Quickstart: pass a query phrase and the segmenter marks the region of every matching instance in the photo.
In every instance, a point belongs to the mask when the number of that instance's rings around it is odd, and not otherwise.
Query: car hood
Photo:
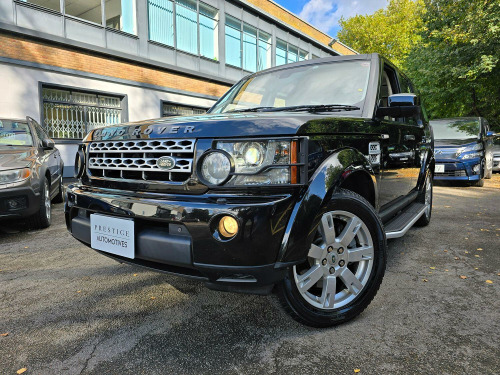
[[[434,142],[436,148],[441,148],[452,147],[457,148],[469,145],[470,144],[474,144],[478,142],[477,138],[469,138],[465,139],[435,139]]]
[[[34,148],[22,147],[0,147],[0,170],[16,169],[20,168],[31,167],[35,160],[35,153]]]
[[[290,135],[296,135],[313,133],[366,132],[366,128],[355,125],[366,120],[359,117],[341,117],[346,116],[346,112],[325,115],[321,114],[282,112],[268,112],[266,113],[247,113],[209,114],[186,117],[179,117],[163,118],[123,124],[94,130],[86,137],[84,141],[97,140],[148,139],[155,138],[221,138]]]

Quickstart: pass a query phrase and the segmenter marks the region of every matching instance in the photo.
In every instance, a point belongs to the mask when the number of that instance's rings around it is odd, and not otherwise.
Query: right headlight
[[[27,179],[30,175],[31,173],[29,168],[25,168],[21,169],[14,169],[2,171],[0,171],[0,187],[4,184],[10,183],[17,182]]]
[[[210,184],[219,185],[224,184],[225,186],[258,185],[294,184],[299,182],[297,162],[298,156],[298,140],[253,140],[251,141],[216,141],[214,149],[201,160],[201,177]]]

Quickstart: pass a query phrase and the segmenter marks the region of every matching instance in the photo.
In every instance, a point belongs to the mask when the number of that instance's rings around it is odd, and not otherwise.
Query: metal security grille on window
[[[55,138],[81,139],[91,130],[96,128],[114,125],[122,122],[122,117],[121,98],[112,96],[89,93],[69,90],[50,88],[43,88],[42,92],[43,108],[43,126],[50,137]]]
[[[129,180],[150,180],[170,182],[182,182],[188,179],[191,174],[194,151],[195,139],[171,139],[169,140],[143,140],[123,141],[93,142],[89,145],[88,154],[88,169],[90,177],[128,179]],[[163,156],[173,157],[175,163],[172,169],[165,170],[158,167],[157,160]]]
[[[165,117],[176,116],[188,116],[207,113],[205,109],[189,107],[176,105],[167,104],[163,104],[163,116]]]

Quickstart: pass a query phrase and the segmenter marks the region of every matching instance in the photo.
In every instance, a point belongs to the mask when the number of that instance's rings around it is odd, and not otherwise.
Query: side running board
[[[388,222],[385,226],[386,238],[389,239],[398,238],[404,236],[406,233],[425,212],[425,204],[415,202],[410,205],[401,211],[398,215]]]

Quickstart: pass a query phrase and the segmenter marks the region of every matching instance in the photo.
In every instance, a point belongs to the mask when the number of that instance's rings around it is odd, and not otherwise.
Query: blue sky
[[[273,0],[277,3],[296,14],[322,31],[334,37],[335,37],[340,28],[338,22],[341,16],[348,18],[358,14],[370,14],[379,9],[384,8],[387,4],[387,0]]]

